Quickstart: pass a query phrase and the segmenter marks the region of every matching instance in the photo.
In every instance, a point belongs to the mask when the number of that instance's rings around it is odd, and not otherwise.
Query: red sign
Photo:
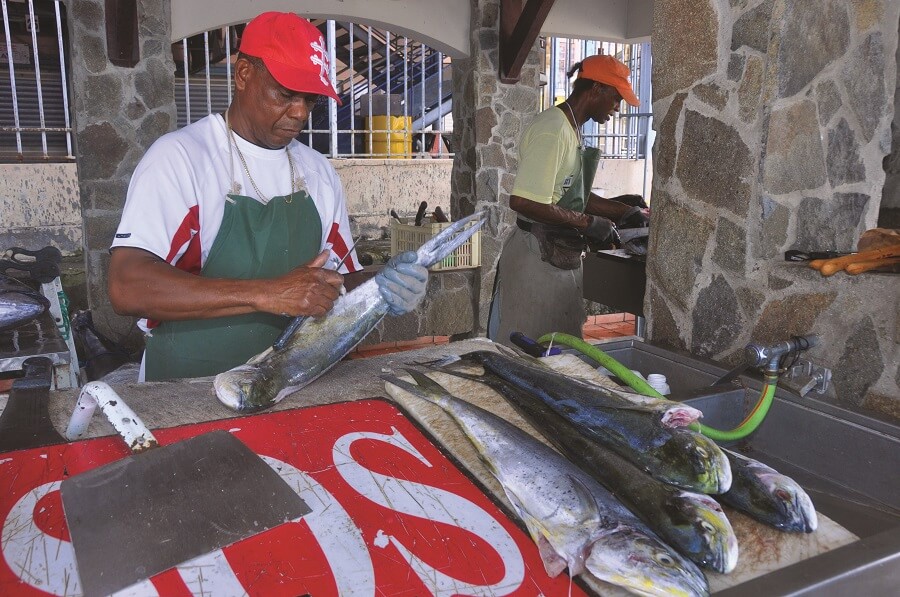
[[[185,563],[128,589],[128,595],[342,595],[555,595],[584,594],[563,575],[550,580],[531,539],[467,478],[391,403],[381,400],[365,400],[160,430],[156,435],[162,446],[216,429],[227,429],[256,452],[306,501],[313,511],[302,518]],[[119,438],[103,438],[0,454],[0,552],[0,595],[81,595],[81,589],[59,495],[61,480],[128,455],[128,451]]]

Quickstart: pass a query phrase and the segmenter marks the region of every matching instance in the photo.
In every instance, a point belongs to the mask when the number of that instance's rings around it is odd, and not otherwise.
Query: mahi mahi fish
[[[696,564],[723,573],[731,572],[737,564],[738,545],[736,536],[720,505],[708,495],[683,490],[655,479],[594,439],[583,434],[578,425],[558,413],[533,394],[517,388],[494,374],[475,376],[445,368],[445,373],[484,383],[502,395],[547,439],[566,457],[606,487],[664,541]]]
[[[734,475],[734,481],[730,490],[719,497],[723,503],[747,514],[756,520],[786,532],[814,532],[817,527],[817,514],[810,497],[797,482],[756,460],[723,448],[730,461]]]
[[[452,395],[436,382],[418,371],[408,370],[418,385],[390,376],[381,376],[387,382],[440,407],[456,421],[498,481],[537,545],[548,574],[553,578],[568,567],[571,577],[582,573],[586,567],[597,578],[643,595],[669,595],[696,596],[709,594],[706,578],[696,566],[666,545],[607,490],[555,451],[502,418]]]
[[[622,405],[611,406],[611,401],[592,400],[597,386],[576,380],[542,366],[538,367],[520,359],[489,351],[476,351],[461,356],[462,362],[475,362],[512,385],[535,396],[559,414],[568,419],[594,440],[603,444],[659,480],[692,491],[713,494],[726,492],[732,483],[729,461],[713,440],[688,429],[663,425],[657,413],[635,405],[629,405],[623,398],[616,398]]]
[[[0,274],[0,331],[13,329],[38,317],[49,307],[49,302],[44,296],[17,280],[8,276]]]
[[[588,379],[571,377],[566,381],[572,385],[569,394],[572,399],[590,404],[620,408],[635,408],[657,413],[662,424],[667,427],[686,427],[702,418],[702,411],[684,403],[641,395],[630,389],[611,389]],[[555,373],[558,373],[543,360],[529,355],[522,355],[521,359],[534,366],[544,368]],[[506,348],[500,344],[500,348]]]
[[[240,412],[255,412],[271,407],[293,392],[306,386],[328,370],[354,349],[378,324],[388,312],[388,305],[380,293],[377,281],[374,277],[338,299],[325,317],[307,319],[281,350],[268,350],[253,358],[245,364],[215,376],[214,386],[217,397],[227,407]],[[417,264],[429,267],[445,258],[474,234],[485,221],[480,212],[457,221],[417,249]]]
[[[785,532],[814,532],[817,527],[817,514],[811,499],[804,489],[793,479],[756,460],[721,447],[720,448],[729,460],[732,476],[732,484],[728,491],[718,496],[721,502],[746,514],[758,521]],[[623,393],[623,397],[637,404],[644,404],[644,397],[639,394]]]

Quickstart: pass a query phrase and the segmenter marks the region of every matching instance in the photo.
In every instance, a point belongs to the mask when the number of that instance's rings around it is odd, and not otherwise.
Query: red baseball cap
[[[640,105],[640,101],[635,94],[629,81],[630,69],[624,63],[609,55],[596,55],[586,58],[583,62],[578,77],[588,79],[615,87],[626,102],[631,105],[636,107]]]
[[[342,103],[330,80],[329,60],[323,37],[317,28],[308,21],[294,13],[267,12],[259,15],[247,24],[241,37],[239,49],[242,53],[260,58],[276,81],[286,88],[294,91],[328,96]]]

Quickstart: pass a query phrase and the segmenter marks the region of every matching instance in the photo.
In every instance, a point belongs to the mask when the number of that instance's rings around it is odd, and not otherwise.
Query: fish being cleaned
[[[736,536],[720,505],[707,495],[683,490],[655,479],[594,439],[582,434],[577,424],[562,416],[537,397],[510,384],[496,375],[473,376],[446,368],[445,373],[485,383],[505,398],[568,459],[603,485],[617,497],[667,544],[698,565],[723,573],[731,572],[737,564],[738,545]]]
[[[0,332],[18,327],[40,316],[49,308],[49,301],[42,295],[28,286],[11,277],[0,274]]]
[[[731,463],[734,479],[731,489],[719,497],[723,503],[747,514],[756,520],[786,532],[800,532],[811,533],[817,529],[817,513],[809,496],[798,483],[757,460],[723,449]]]
[[[485,369],[523,391],[531,394],[581,429],[583,433],[612,450],[661,481],[692,491],[713,494],[726,492],[731,484],[731,472],[728,460],[713,440],[686,428],[673,428],[662,425],[659,415],[651,409],[629,404],[622,398],[615,398],[617,405],[611,400],[595,400],[597,386],[576,380],[545,367],[533,366],[524,360],[489,351],[477,351],[460,356],[462,361],[481,364]]]
[[[439,406],[456,421],[498,481],[537,545],[548,574],[553,578],[568,567],[571,577],[582,573],[586,567],[597,578],[643,595],[673,595],[696,596],[709,594],[705,576],[696,566],[666,545],[607,490],[555,451],[498,416],[452,395],[436,382],[420,372],[408,370],[418,385],[390,376],[381,376],[388,383]]]
[[[320,319],[308,318],[282,349],[276,350],[269,349],[242,365],[215,376],[214,386],[217,397],[227,407],[240,412],[260,411],[276,404],[289,394],[306,386],[328,370],[354,349],[378,324],[388,312],[388,305],[379,291],[377,280],[373,278],[338,299],[330,312]],[[485,221],[481,211],[456,222],[421,246],[416,252],[418,265],[429,267],[445,258],[474,234]]]

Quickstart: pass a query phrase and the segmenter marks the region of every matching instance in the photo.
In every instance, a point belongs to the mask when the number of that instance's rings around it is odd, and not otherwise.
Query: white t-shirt
[[[138,165],[131,179],[122,217],[111,247],[133,247],[149,251],[174,266],[194,274],[200,273],[221,225],[227,193],[232,193],[233,180],[240,186],[237,194],[265,201],[257,195],[234,146],[229,160],[229,145],[226,125],[221,115],[213,114],[184,128],[161,137],[150,147]],[[345,195],[338,175],[326,158],[313,149],[294,140],[288,146],[294,165],[295,176],[311,197],[321,218],[322,239],[320,250],[331,249],[337,259],[343,258],[352,241]],[[290,165],[284,149],[271,150],[255,146],[234,133],[234,139],[259,190],[267,198],[286,195],[291,192]],[[362,269],[354,253],[340,268],[340,273],[351,273]],[[147,332],[147,321],[143,318],[138,325]]]

